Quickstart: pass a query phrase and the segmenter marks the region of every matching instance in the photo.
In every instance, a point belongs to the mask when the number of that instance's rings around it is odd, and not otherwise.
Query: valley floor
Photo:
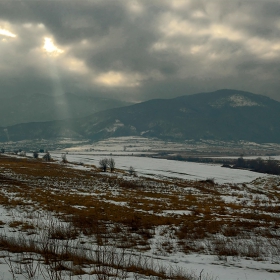
[[[280,279],[280,180],[279,176],[257,176],[248,181],[222,181],[218,183],[205,177],[188,180],[184,178],[150,176],[130,176],[126,169],[116,169],[113,173],[101,172],[91,160],[82,164],[76,162],[63,163],[59,161],[45,162],[40,159],[35,159],[0,155],[0,245],[1,249],[0,278],[5,279],[188,279],[267,280]],[[203,174],[203,167],[199,172]]]

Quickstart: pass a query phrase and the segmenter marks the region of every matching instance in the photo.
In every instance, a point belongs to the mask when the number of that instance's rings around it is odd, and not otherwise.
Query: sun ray
[[[43,49],[47,54],[46,58],[48,62],[49,75],[52,85],[52,90],[51,92],[55,106],[56,110],[56,119],[67,119],[70,117],[67,98],[66,97],[64,87],[61,76],[60,69],[58,66],[60,60],[56,57],[65,51],[56,46],[51,38],[45,36],[44,41]],[[62,137],[64,137],[64,128],[60,132]],[[69,129],[70,125],[69,123],[68,127]]]

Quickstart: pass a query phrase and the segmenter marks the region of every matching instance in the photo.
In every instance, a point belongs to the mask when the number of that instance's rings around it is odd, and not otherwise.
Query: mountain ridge
[[[146,137],[155,137],[160,139],[176,141],[207,139],[230,141],[241,140],[257,142],[275,142],[280,143],[280,102],[274,100],[264,96],[242,91],[225,89],[219,91],[182,96],[171,99],[156,99],[118,108],[110,109],[77,119],[40,123],[25,124],[7,128],[10,138],[16,140],[42,138],[69,137],[98,140],[110,137],[140,135]],[[1,130],[0,135],[1,142],[8,138]]]

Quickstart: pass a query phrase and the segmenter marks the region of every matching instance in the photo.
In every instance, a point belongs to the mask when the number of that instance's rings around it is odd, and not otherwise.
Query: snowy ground
[[[256,143],[243,141],[231,142],[204,140],[187,140],[180,143],[169,141],[164,141],[157,139],[134,136],[129,137],[121,137],[111,138],[95,142],[92,142],[88,140],[80,141],[73,141],[70,139],[59,139],[51,141],[44,140],[3,143],[3,148],[10,150],[21,148],[26,151],[38,149],[38,148],[48,150],[64,150],[70,152],[112,153],[115,154],[123,153],[127,154],[132,153],[139,153],[143,154],[147,153],[170,152],[203,155],[214,155],[221,156],[225,155],[238,156],[241,154],[248,155],[257,155],[264,156],[268,154],[275,154],[280,155],[280,144],[274,143],[264,143],[260,144]]]
[[[82,209],[88,206],[82,202],[89,196],[101,200],[107,204],[126,207],[132,204],[125,201],[119,195],[120,189],[107,182],[110,177],[115,176],[114,180],[134,181],[139,179],[129,177],[121,172],[115,174],[94,172],[91,165],[98,166],[99,160],[105,157],[110,157],[115,151],[116,155],[112,155],[116,163],[116,168],[126,171],[133,165],[139,176],[161,179],[163,187],[156,190],[147,191],[147,200],[155,201],[159,199],[159,205],[163,198],[164,194],[173,192],[176,197],[187,197],[190,193],[195,195],[199,198],[211,201],[215,199],[220,200],[226,205],[225,210],[229,213],[216,215],[213,220],[229,219],[231,213],[229,209],[232,208],[232,218],[240,212],[251,211],[251,206],[258,206],[251,215],[273,215],[278,218],[279,213],[272,214],[264,209],[272,209],[279,206],[279,201],[276,197],[280,191],[280,181],[279,176],[273,176],[242,170],[222,168],[218,165],[203,164],[144,157],[132,156],[130,151],[123,151],[123,155],[119,155],[123,147],[119,144],[119,151],[114,148],[108,151],[95,151],[80,149],[69,149],[67,156],[69,163],[65,165],[53,163],[54,169],[67,174],[71,172],[80,176],[76,181],[74,177],[66,181],[51,181],[47,175],[26,177],[23,166],[18,167],[17,172],[11,170],[8,164],[4,167],[0,165],[0,175],[4,174],[8,179],[14,179],[20,182],[24,182],[29,186],[42,186],[46,184],[51,187],[50,194],[62,195],[62,204],[64,204],[63,197],[71,193],[77,197],[76,205],[71,205],[72,208]],[[204,247],[204,252],[190,253],[186,254],[179,250],[178,240],[173,236],[172,231],[164,231],[160,226],[155,229],[155,235],[150,240],[150,250],[140,253],[150,258],[156,263],[187,269],[197,275],[196,279],[243,280],[273,280],[280,279],[280,267],[279,248],[278,256],[271,257],[253,258],[236,256],[220,257],[211,253],[206,254],[207,248],[213,247],[212,241],[206,240],[197,242],[198,247]],[[0,219],[3,224],[0,229],[1,234],[11,237],[21,233],[18,227],[11,227],[12,222],[19,221],[34,223],[43,227],[50,222],[50,213],[40,208],[33,209],[37,204],[30,199],[29,209],[17,205],[12,207],[0,207]],[[156,209],[148,211],[159,216],[179,217],[186,219],[192,215],[195,209],[183,205],[186,198],[182,198],[180,209],[175,209],[169,197],[163,211],[158,213]],[[18,255],[3,250],[1,254],[0,271],[0,279],[13,279],[11,275],[11,267],[8,256],[12,259],[14,264],[19,263]],[[219,189],[219,194],[211,196],[197,186],[182,188],[178,186],[186,180],[190,180],[194,182],[204,180],[212,177],[217,183],[226,185],[209,186],[210,194],[213,188]],[[92,176],[105,176],[98,179],[98,187],[94,188],[83,181],[87,173],[74,173],[79,171],[86,172]],[[1,192],[7,194],[10,200],[15,199],[20,201],[22,193],[17,193],[18,189],[16,188],[9,192],[9,187],[5,190],[3,182]],[[126,279],[157,279],[159,278],[140,275],[128,274]],[[15,265],[16,279],[29,279],[18,273],[25,266]],[[63,151],[51,151],[52,158],[60,162]],[[74,276],[70,279],[99,279],[86,275],[80,277]],[[166,243],[173,248],[170,252],[163,250]],[[83,236],[83,242],[89,242],[90,238]],[[144,212],[140,205],[145,202],[134,203]],[[204,217],[206,212],[199,212],[198,216]],[[64,190],[66,184],[71,184],[71,188]],[[124,196],[128,195],[128,190],[124,190]],[[35,279],[49,279],[42,276]],[[109,188],[108,195],[103,189]],[[160,197],[153,197],[155,192]],[[29,236],[28,230],[24,235]],[[138,153],[134,148],[133,153]],[[139,254],[136,249],[134,253]],[[242,204],[245,208],[240,208]],[[210,216],[215,214],[210,212]]]
[[[127,170],[132,166],[140,176],[147,176],[159,178],[177,178],[191,180],[203,180],[213,178],[218,183],[240,183],[249,182],[257,178],[266,176],[266,174],[262,174],[245,170],[223,168],[219,165],[198,163],[152,158],[148,157],[124,156],[113,156],[112,156],[116,163],[116,168]],[[67,155],[67,160],[71,162],[87,164],[99,166],[100,159],[107,157],[111,157],[108,153],[104,155],[96,155],[89,153],[69,152]],[[61,153],[51,152],[52,157],[57,160],[61,160]]]

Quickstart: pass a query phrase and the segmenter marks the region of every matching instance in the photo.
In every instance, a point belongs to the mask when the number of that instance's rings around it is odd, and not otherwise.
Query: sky
[[[171,0],[68,0],[33,0],[1,0],[0,8],[0,98],[16,95],[45,94],[59,95],[68,92],[79,94],[88,94],[137,102],[157,98],[170,98],[178,96],[227,88],[247,91],[268,96],[280,102],[280,1],[260,0]]]

